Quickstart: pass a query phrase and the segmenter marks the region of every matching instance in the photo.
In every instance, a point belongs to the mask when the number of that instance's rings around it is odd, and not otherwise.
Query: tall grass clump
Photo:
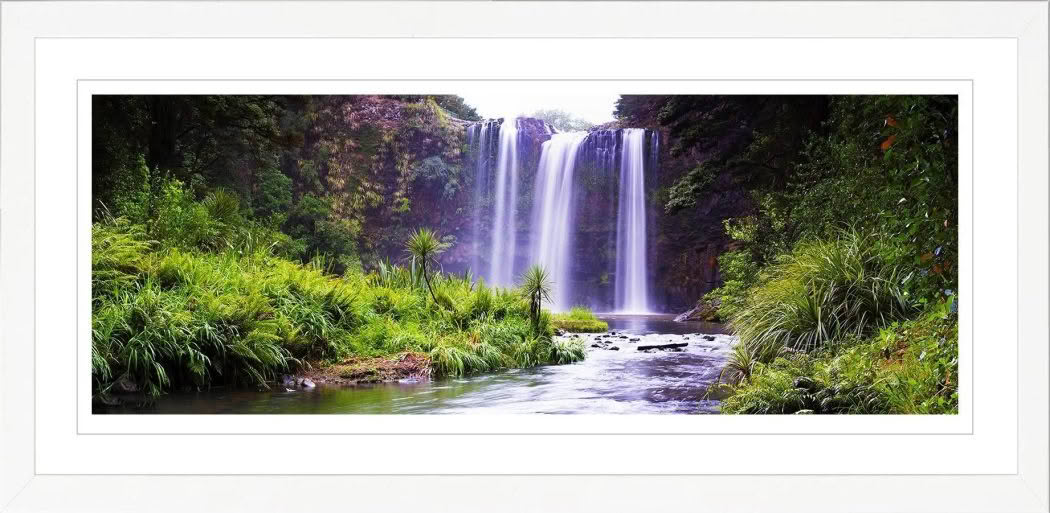
[[[903,286],[909,277],[905,269],[894,263],[887,249],[873,236],[847,229],[835,240],[802,242],[766,270],[760,282],[751,291],[744,306],[729,318],[729,325],[740,338],[740,343],[766,354],[777,348],[786,348],[802,352],[812,351],[850,336],[864,336],[895,321],[906,319],[918,311]]]
[[[732,384],[732,393],[722,404],[723,413],[957,413],[958,329],[953,297],[932,304],[913,300],[905,289],[914,272],[903,264],[899,252],[876,237],[848,229],[832,240],[802,242],[767,268],[747,294],[742,308],[731,315],[728,324],[739,337],[721,377]]]
[[[736,386],[722,404],[722,412],[744,414],[779,413],[920,414],[953,414],[958,412],[958,316],[951,311],[951,300],[931,308],[914,320],[892,323],[865,339],[852,339],[808,353],[780,355],[768,362],[753,361],[752,373]]]

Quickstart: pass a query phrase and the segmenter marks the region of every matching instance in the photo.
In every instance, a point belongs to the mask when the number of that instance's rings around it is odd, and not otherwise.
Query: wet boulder
[[[674,321],[678,322],[695,321],[702,321],[709,322],[720,321],[719,310],[722,301],[718,298],[708,300],[702,299],[690,310],[675,317]]]
[[[134,393],[139,391],[138,385],[126,376],[122,376],[116,380],[113,385],[112,390],[117,393]]]

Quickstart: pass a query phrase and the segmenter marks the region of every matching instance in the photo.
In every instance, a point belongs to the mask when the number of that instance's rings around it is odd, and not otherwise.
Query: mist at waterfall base
[[[467,128],[467,143],[473,164],[474,201],[471,207],[471,269],[475,277],[496,287],[512,287],[527,268],[535,263],[547,269],[554,287],[548,308],[559,313],[580,305],[596,311],[646,315],[654,310],[651,297],[653,255],[649,238],[651,217],[646,195],[652,184],[652,170],[656,167],[659,147],[659,132],[637,128],[560,133],[547,123],[531,118],[507,118],[474,123]]]

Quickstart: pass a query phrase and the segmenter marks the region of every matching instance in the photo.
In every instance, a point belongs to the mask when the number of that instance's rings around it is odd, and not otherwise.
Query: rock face
[[[717,298],[712,300],[707,300],[701,299],[695,307],[677,316],[674,320],[677,322],[694,321],[715,322],[723,321],[719,315],[719,309],[721,305],[721,301]]]
[[[321,110],[318,147],[329,157],[325,176],[337,215],[350,223],[379,228],[362,233],[359,244],[368,262],[377,257],[398,258],[408,228],[427,224],[457,241],[440,261],[448,273],[488,267],[487,259],[479,262],[476,249],[488,247],[491,236],[488,220],[471,215],[475,204],[487,205],[493,200],[484,192],[492,187],[490,169],[484,181],[478,177],[479,164],[493,169],[498,158],[498,133],[510,118],[472,122],[441,115],[424,104],[414,104],[388,97],[335,97]],[[667,211],[667,191],[716,152],[750,139],[749,133],[697,140],[686,130],[660,117],[661,107],[655,102],[651,109],[635,110],[631,119],[594,128],[579,149],[574,172],[572,265],[573,303],[606,310],[613,304],[616,275],[618,189],[624,127],[646,128],[645,173],[649,308],[656,311],[681,311],[693,305],[698,297],[722,284],[717,259],[730,245],[722,223],[726,219],[749,214],[754,207],[750,195],[728,173],[714,174],[692,206],[672,212]],[[543,145],[555,131],[547,122],[532,118],[517,119],[518,187],[515,268],[526,266],[534,257],[530,215],[535,194],[536,174]],[[362,196],[354,184],[361,177],[367,177],[370,188],[380,191],[384,201],[362,206],[351,200]],[[698,312],[701,318],[712,318],[712,313]]]

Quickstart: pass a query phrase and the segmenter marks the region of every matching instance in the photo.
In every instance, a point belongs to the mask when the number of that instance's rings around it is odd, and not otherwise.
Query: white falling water
[[[468,132],[468,143],[473,148],[476,139],[475,157],[476,159],[474,188],[474,204],[472,221],[473,243],[474,250],[472,254],[471,267],[472,272],[476,273],[479,277],[483,276],[480,257],[482,249],[481,234],[482,228],[481,207],[487,193],[488,179],[488,161],[489,149],[488,145],[489,135],[489,123],[484,122],[478,125],[471,125]]]
[[[644,170],[645,155],[644,151],[645,133],[644,129],[624,129],[623,134],[623,143],[621,159],[617,229],[615,306],[620,313],[649,313],[648,298],[646,248],[646,221],[644,179]]]
[[[489,280],[490,284],[500,287],[510,287],[514,285],[514,263],[516,251],[516,209],[518,182],[517,119],[510,119],[502,123],[499,134],[498,157],[492,231]]]
[[[575,225],[573,217],[574,168],[579,147],[588,134],[581,132],[553,134],[551,139],[543,143],[536,179],[532,220],[533,262],[544,267],[550,275],[553,285],[551,309],[555,311],[566,311],[572,306],[571,256],[572,232]]]

